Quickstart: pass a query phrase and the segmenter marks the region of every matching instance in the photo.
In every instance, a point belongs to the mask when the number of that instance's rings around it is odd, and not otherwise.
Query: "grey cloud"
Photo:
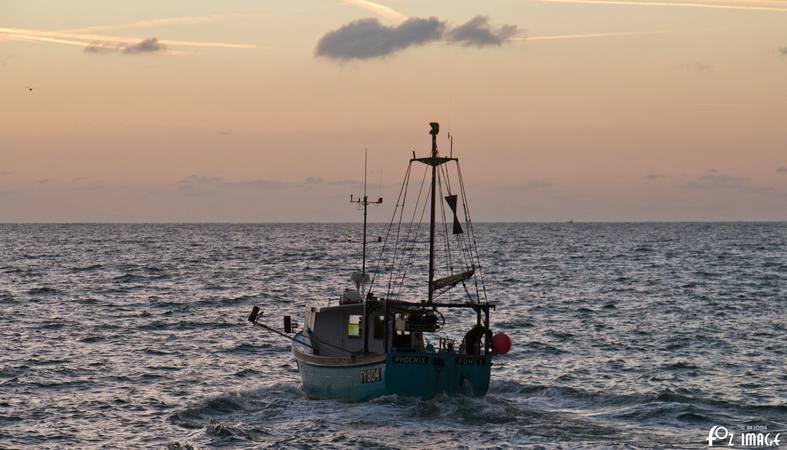
[[[159,43],[157,38],[153,37],[153,38],[146,39],[136,44],[123,46],[122,53],[127,54],[132,54],[152,52],[157,52],[165,49],[166,48],[163,44]]]
[[[136,44],[116,43],[111,43],[96,41],[89,44],[84,50],[87,53],[99,54],[106,53],[114,53],[118,52],[126,54],[155,53],[166,49],[165,45],[160,43],[156,37],[145,39]]]
[[[777,173],[787,173],[787,167],[782,166],[778,168],[776,170]]]
[[[227,180],[221,177],[198,175],[192,175],[179,181],[178,184],[182,190],[195,190],[201,188],[228,189],[243,189],[262,190],[274,188],[286,187],[290,183],[262,179],[240,180]]]
[[[386,56],[411,46],[422,45],[440,39],[446,27],[445,23],[434,16],[426,19],[418,18],[410,18],[396,26],[387,26],[383,24],[376,18],[367,18],[351,22],[335,30],[328,32],[319,40],[315,51],[316,55],[341,60],[348,60],[357,59],[361,60]]]
[[[316,184],[339,185],[356,185],[361,182],[357,180],[327,180],[321,177],[317,176],[309,176],[304,179],[304,184],[314,185]]]
[[[43,178],[41,179],[37,179],[35,182],[40,184],[45,183],[47,183],[51,181],[53,179],[49,178]]]
[[[5,176],[12,175],[13,173],[13,172],[6,170],[2,170],[4,171],[0,171],[0,176]]]
[[[223,180],[219,177],[208,176],[198,175],[191,175],[177,182],[182,185],[188,184],[197,185],[214,185],[219,183]]]
[[[739,188],[745,186],[746,181],[744,178],[726,175],[719,175],[713,173],[701,176],[696,180],[684,184],[685,187],[696,188],[711,188],[722,189]],[[716,172],[714,170],[705,172]]]
[[[649,174],[643,177],[646,179],[651,180],[663,179],[667,178],[667,176],[660,174]]]
[[[319,184],[324,182],[325,181],[323,178],[314,176],[309,176],[303,181],[307,184]]]
[[[221,177],[200,175],[192,175],[177,182],[181,189],[190,190],[198,188],[233,189],[246,189],[259,190],[289,188],[306,188],[318,185],[339,185],[358,184],[358,181],[352,180],[327,180],[318,176],[309,176],[304,178],[302,182],[293,182],[262,179],[238,180],[229,180]]]
[[[361,182],[357,180],[327,180],[321,177],[317,176],[310,176],[305,178],[303,182],[297,185],[300,187],[308,190],[316,186],[342,186],[351,185],[356,186],[360,184]]]
[[[331,185],[358,185],[362,182],[359,180],[335,180],[333,181],[328,181],[327,183]]]
[[[289,189],[310,190],[318,186],[336,186],[353,184],[356,185],[360,182],[352,180],[327,180],[318,176],[309,176],[300,182],[281,181],[264,179],[234,180],[229,180],[221,177],[201,175],[192,175],[178,181],[178,190],[192,194],[222,191],[261,191],[268,190]]]
[[[286,187],[291,183],[262,179],[251,179],[253,180],[229,181],[224,181],[218,184],[218,187],[232,189],[248,189],[259,190],[276,189]]]
[[[718,173],[718,170],[714,168],[710,168],[710,169],[705,170],[705,173],[714,174],[714,173]]]
[[[519,32],[515,25],[504,25],[497,27],[491,25],[488,18],[484,16],[476,16],[465,23],[450,29],[446,22],[436,17],[422,18],[411,18],[395,26],[387,26],[375,18],[367,18],[351,22],[325,34],[318,42],[315,51],[315,55],[343,61],[381,58],[414,46],[424,45],[444,38],[450,44],[481,47],[490,46],[500,46]]]
[[[783,55],[787,56],[787,47],[783,47],[779,49],[779,52],[782,56]]]
[[[116,52],[120,50],[120,46],[112,43],[107,43],[96,41],[92,42],[84,48],[84,53],[109,53]]]
[[[499,46],[506,42],[517,34],[519,30],[516,25],[503,25],[496,28],[491,25],[488,17],[479,15],[474,17],[463,24],[448,31],[445,36],[448,41],[454,43],[466,46],[474,46],[478,47],[491,46]]]
[[[719,190],[736,191],[746,193],[760,193],[773,190],[769,187],[761,187],[753,186],[748,179],[740,177],[728,175],[711,173],[701,176],[694,180],[681,185],[679,187],[697,190]]]

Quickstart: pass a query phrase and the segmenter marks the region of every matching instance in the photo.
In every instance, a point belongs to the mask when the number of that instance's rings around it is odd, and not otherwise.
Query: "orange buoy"
[[[492,338],[492,347],[495,353],[502,355],[508,353],[512,346],[512,342],[510,338],[506,334],[502,332],[497,332]]]

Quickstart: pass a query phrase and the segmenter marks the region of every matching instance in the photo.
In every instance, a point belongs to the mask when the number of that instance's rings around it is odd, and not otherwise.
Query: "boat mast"
[[[363,229],[362,252],[362,269],[360,281],[357,281],[359,290],[362,290],[361,287],[365,283],[366,277],[366,267],[367,237],[367,218],[368,206],[371,204],[381,204],[383,201],[382,196],[375,201],[369,201],[367,193],[367,156],[368,150],[365,148],[364,159],[364,170],[363,195],[356,200],[353,195],[350,195],[350,202],[358,204],[363,206]]]
[[[439,123],[433,122],[429,124],[431,128],[430,133],[432,137],[432,150],[431,154],[432,162],[431,195],[430,228],[429,255],[428,303],[433,304],[434,287],[433,285],[434,275],[434,254],[435,232],[436,181],[437,155],[437,136],[439,132]]]
[[[365,272],[365,268],[367,244],[367,211],[368,207],[367,184],[367,159],[368,149],[365,148],[364,157],[364,173],[363,196],[363,235],[362,248],[363,246],[362,255],[362,280],[365,280],[366,273]]]

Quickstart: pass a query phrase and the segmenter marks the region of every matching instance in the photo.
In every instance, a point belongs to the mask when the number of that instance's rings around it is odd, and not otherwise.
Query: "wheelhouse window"
[[[385,331],[385,327],[384,316],[380,315],[374,317],[374,339],[384,339]]]
[[[348,320],[348,324],[347,333],[348,337],[361,337],[361,329],[362,315],[349,315]]]

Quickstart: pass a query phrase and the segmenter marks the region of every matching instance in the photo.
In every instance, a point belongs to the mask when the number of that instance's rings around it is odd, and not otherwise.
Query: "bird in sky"
[[[34,87],[26,87],[24,88],[30,92],[32,92],[34,89]]]

